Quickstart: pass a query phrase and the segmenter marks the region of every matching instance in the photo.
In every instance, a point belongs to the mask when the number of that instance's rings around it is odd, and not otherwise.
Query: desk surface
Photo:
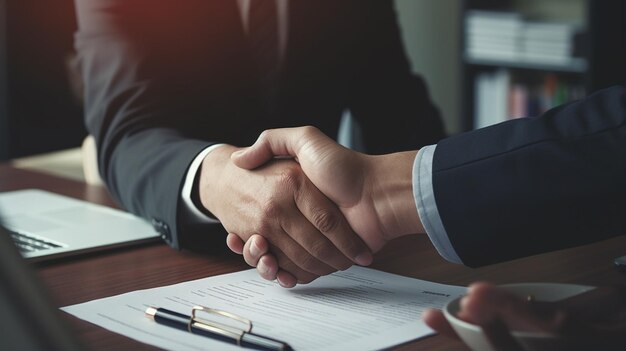
[[[131,291],[166,285],[249,268],[238,255],[231,254],[207,257],[187,252],[178,252],[163,244],[146,245],[36,264],[36,269],[58,306],[64,306]],[[626,254],[626,235],[591,245],[545,254],[476,269],[472,269],[446,262],[436,252],[425,235],[403,238],[391,243],[377,255],[372,267],[385,271],[426,280],[449,284],[466,285],[475,280],[487,280],[495,283],[532,282],[548,281],[596,285],[626,282],[626,275],[617,271],[612,264],[612,258]],[[26,188],[39,188],[105,205],[115,206],[107,192],[104,188],[26,170],[17,169],[7,165],[0,165],[0,191],[16,190]],[[68,315],[62,314],[89,349],[141,350],[154,348],[113,333]],[[461,343],[438,336],[434,336],[398,347],[397,350],[467,350]]]

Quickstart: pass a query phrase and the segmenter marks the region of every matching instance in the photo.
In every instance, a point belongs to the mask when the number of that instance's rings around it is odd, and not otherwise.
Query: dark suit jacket
[[[76,0],[79,27],[76,43],[85,84],[86,122],[88,129],[97,141],[101,174],[115,198],[130,211],[152,220],[167,242],[176,247],[207,247],[215,244],[197,240],[215,238],[221,245],[224,236],[211,232],[220,228],[195,227],[181,220],[179,201],[183,179],[190,162],[202,149],[215,142],[223,142],[241,146],[251,145],[261,131],[268,128],[308,125],[316,126],[328,135],[336,135],[342,110],[349,109],[362,128],[367,150],[371,153],[384,153],[417,147],[438,141],[444,134],[438,112],[429,99],[423,80],[412,75],[403,50],[391,1],[365,0],[290,1],[288,43],[276,94],[268,110],[260,98],[258,82],[235,0]]]
[[[510,121],[443,140],[438,145],[435,151],[433,165],[433,185],[437,205],[442,221],[454,248],[464,263],[470,266],[478,266],[552,250],[584,244],[614,236],[626,234],[626,91],[621,86],[601,91],[583,100],[552,109],[540,117]]]

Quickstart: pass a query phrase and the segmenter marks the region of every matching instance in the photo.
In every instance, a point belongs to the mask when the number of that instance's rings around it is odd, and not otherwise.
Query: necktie
[[[255,62],[260,80],[260,87],[269,107],[275,91],[275,82],[277,77],[279,61],[277,8],[275,0],[251,0],[249,12],[248,32],[250,48],[253,62]]]

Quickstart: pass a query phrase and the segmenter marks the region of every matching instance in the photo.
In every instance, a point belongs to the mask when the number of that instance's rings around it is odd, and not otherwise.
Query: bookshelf
[[[623,21],[626,16],[626,6],[623,1],[561,0],[466,0],[463,5],[461,20],[462,129],[470,130],[498,123],[510,119],[537,115],[554,106],[578,99],[597,90],[613,85],[626,83],[626,71],[623,64],[626,60],[626,26]]]

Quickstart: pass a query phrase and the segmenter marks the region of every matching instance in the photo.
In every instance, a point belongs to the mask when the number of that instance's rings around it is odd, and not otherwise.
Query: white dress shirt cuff
[[[447,260],[454,263],[463,264],[451,243],[440,217],[435,199],[432,178],[432,171],[433,159],[436,145],[431,145],[420,149],[416,156],[413,168],[413,192],[420,219],[432,243],[441,256]]]
[[[183,184],[181,197],[183,202],[183,210],[186,214],[185,218],[194,223],[221,223],[215,218],[208,216],[195,206],[192,200],[191,195],[193,189],[194,181],[202,162],[207,155],[218,147],[225,145],[226,144],[214,144],[207,147],[194,158],[187,171],[186,177]]]

